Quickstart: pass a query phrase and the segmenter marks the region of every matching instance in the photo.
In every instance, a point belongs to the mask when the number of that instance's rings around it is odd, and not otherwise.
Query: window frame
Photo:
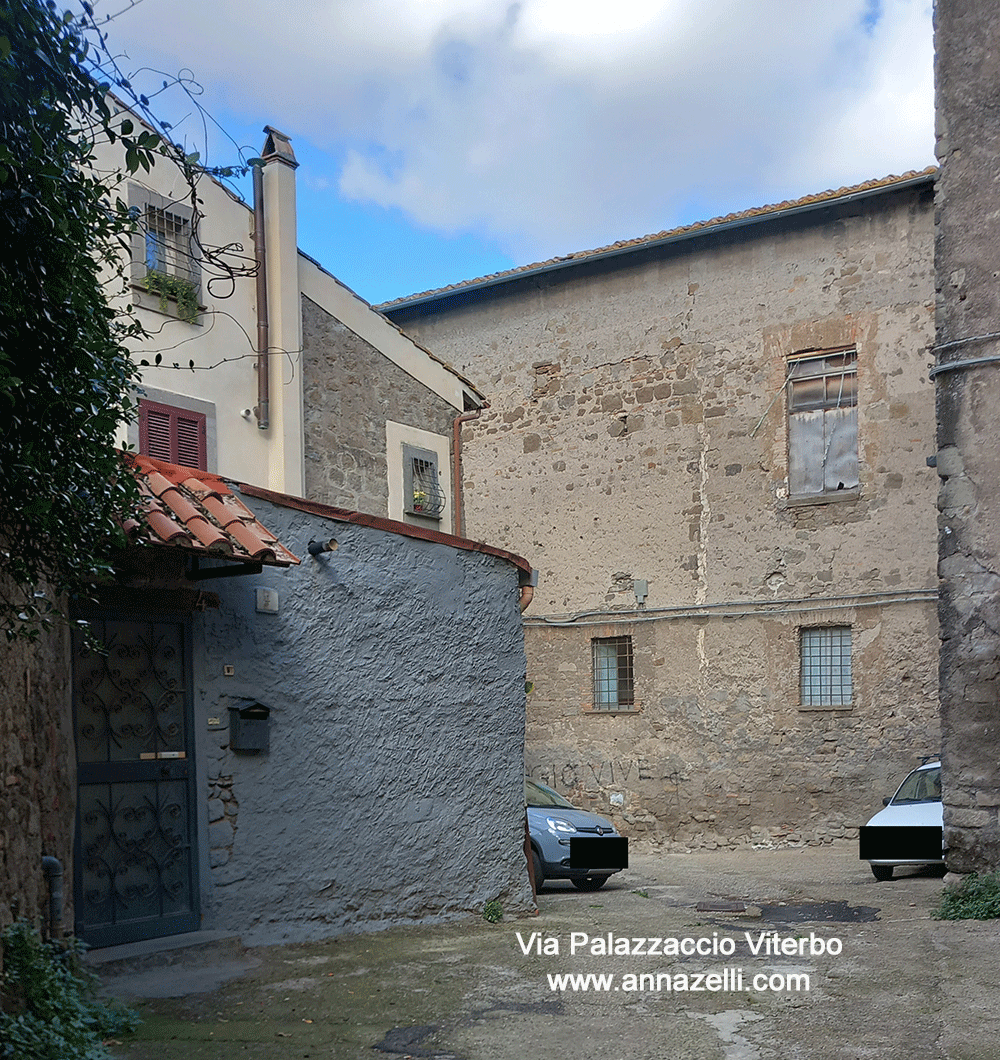
[[[161,273],[178,280],[185,280],[191,283],[199,312],[205,308],[202,303],[201,272],[198,262],[196,234],[194,229],[195,215],[191,206],[184,202],[168,198],[152,190],[134,183],[129,184],[129,205],[138,222],[131,243],[131,281],[133,286],[150,295],[140,303],[146,308],[161,310],[165,300],[169,315],[177,315],[177,297],[169,293],[161,297],[147,286],[147,278],[154,273]],[[153,211],[187,227],[186,232],[178,241],[173,255],[184,262],[175,261],[172,267],[168,264],[162,269],[150,266],[150,241],[153,236],[147,220],[148,211]]]
[[[634,646],[631,634],[611,637],[596,637],[591,639],[592,673],[592,711],[596,713],[635,713],[639,707],[635,694]],[[613,647],[614,651],[605,653],[604,649]],[[614,672],[612,677],[612,662]]]
[[[790,503],[825,503],[831,500],[854,499],[860,494],[859,466],[860,458],[858,411],[858,357],[856,345],[797,353],[788,357],[786,377],[786,404],[788,497]],[[839,390],[832,397],[830,384],[839,379]],[[815,450],[817,440],[822,448],[821,458],[817,461]],[[843,385],[850,378],[849,393],[845,394]]]
[[[402,446],[403,460],[403,512],[409,515],[440,522],[447,506],[447,496],[441,485],[438,456],[434,451],[414,446],[404,442]],[[426,466],[426,471],[431,475],[431,481],[418,481],[417,462]],[[417,500],[418,491],[426,497],[426,501],[418,505]]]
[[[195,470],[208,471],[207,414],[140,397],[138,418],[139,454]],[[162,446],[157,453],[151,452],[149,416],[151,412],[167,418],[167,455],[163,455]],[[194,425],[198,464],[181,463],[180,458],[183,454],[181,445],[180,428],[181,419]]]
[[[799,707],[803,710],[847,710],[853,708],[855,694],[853,676],[853,627],[848,624],[799,627]]]

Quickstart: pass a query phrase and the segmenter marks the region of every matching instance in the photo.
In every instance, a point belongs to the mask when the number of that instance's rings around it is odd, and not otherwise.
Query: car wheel
[[[594,876],[585,878],[573,878],[572,882],[575,887],[583,891],[595,891],[603,887],[609,877],[607,876]]]
[[[890,865],[875,865],[874,863],[871,867],[872,872],[876,880],[882,882],[890,880],[893,875],[894,866]]]
[[[541,890],[545,880],[540,858],[536,850],[532,849],[532,857],[534,880],[536,893]]]

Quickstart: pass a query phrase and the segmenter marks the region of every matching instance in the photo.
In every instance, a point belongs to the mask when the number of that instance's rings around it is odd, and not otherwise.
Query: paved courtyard
[[[166,967],[133,966],[117,976],[104,973],[109,990],[137,1004],[145,1022],[136,1038],[118,1051],[132,1060],[227,1060],[231,1058],[446,1058],[494,1060],[525,1056],[582,1060],[788,1060],[792,1058],[1000,1060],[1000,1007],[997,1003],[1000,923],[944,922],[929,918],[943,886],[940,876],[927,871],[898,872],[895,880],[877,884],[851,842],[818,849],[631,856],[632,865],[598,892],[584,894],[563,883],[548,884],[539,897],[539,916],[491,924],[481,919],[343,937],[325,943],[178,953]]]

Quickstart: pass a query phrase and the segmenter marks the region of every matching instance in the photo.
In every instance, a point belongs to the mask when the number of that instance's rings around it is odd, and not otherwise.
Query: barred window
[[[193,260],[191,246],[191,222],[174,210],[146,203],[144,225],[145,241],[145,261],[147,269],[169,276],[190,280]]]
[[[593,704],[594,710],[617,710],[634,708],[634,692],[632,639],[628,636],[612,638],[597,638],[592,641],[594,695]]]
[[[129,184],[129,206],[138,222],[132,238],[131,255],[131,281],[137,287],[144,288],[158,303],[146,302],[148,308],[157,303],[160,311],[195,324],[200,311],[201,281],[197,250],[196,218],[190,204],[169,199],[137,184]]]
[[[803,706],[850,706],[852,701],[851,627],[820,627],[801,629],[800,634],[800,701]]]
[[[407,513],[433,519],[440,520],[446,505],[446,496],[440,485],[438,473],[438,455],[431,451],[413,447],[404,443],[403,448],[404,472],[403,478],[404,498],[403,510]]]

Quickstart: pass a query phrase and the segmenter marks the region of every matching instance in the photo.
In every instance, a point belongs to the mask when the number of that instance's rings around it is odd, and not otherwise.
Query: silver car
[[[600,889],[612,874],[627,866],[627,839],[620,836],[612,822],[591,812],[575,808],[564,798],[547,786],[526,779],[525,796],[536,889],[540,889],[547,879],[568,879],[580,890],[590,891]]]
[[[895,866],[944,865],[943,838],[943,813],[941,795],[941,764],[933,759],[924,763],[906,777],[894,795],[884,800],[884,809],[874,815],[859,832],[860,859],[868,861],[877,881],[891,880]]]

